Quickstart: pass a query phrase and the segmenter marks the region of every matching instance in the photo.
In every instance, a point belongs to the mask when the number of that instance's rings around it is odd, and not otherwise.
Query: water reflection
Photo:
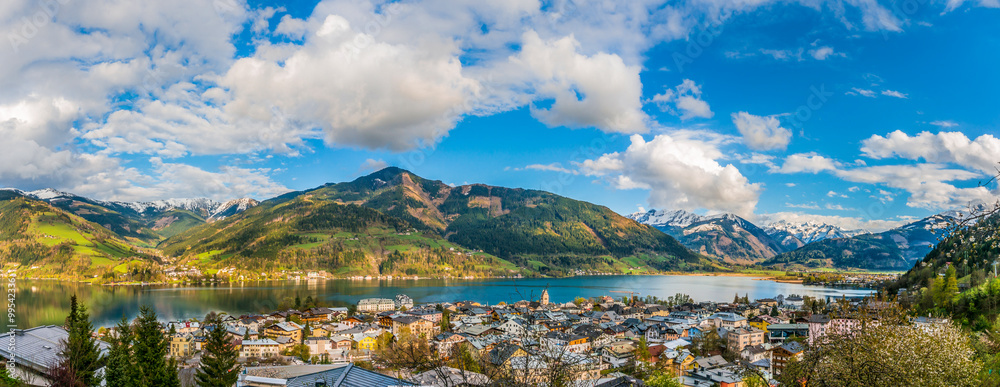
[[[737,295],[749,295],[750,299],[792,294],[816,296],[864,295],[871,291],[780,283],[745,277],[699,276],[595,276],[554,279],[529,279],[445,280],[441,279],[361,281],[342,280],[278,281],[208,286],[177,285],[112,287],[42,280],[23,280],[18,282],[16,324],[19,329],[48,324],[61,324],[68,312],[70,295],[75,294],[88,306],[95,326],[110,326],[123,316],[133,318],[141,305],[152,305],[163,319],[183,319],[202,316],[211,310],[237,314],[274,310],[282,299],[311,296],[336,306],[346,306],[366,297],[391,297],[400,293],[408,294],[418,303],[464,300],[473,300],[490,304],[537,298],[543,289],[548,288],[552,302],[568,302],[577,297],[622,296],[609,290],[637,291],[642,296],[652,295],[663,298],[679,293],[686,293],[696,300],[730,301]]]

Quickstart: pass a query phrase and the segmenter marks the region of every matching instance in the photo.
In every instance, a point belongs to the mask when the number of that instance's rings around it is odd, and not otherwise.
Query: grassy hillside
[[[0,195],[0,260],[6,264],[15,263],[21,265],[21,275],[54,278],[90,278],[116,272],[125,273],[132,267],[147,265],[153,256],[134,247],[110,230],[43,202],[25,198],[8,191]]]
[[[431,181],[397,168],[388,168],[350,182],[326,185],[312,190],[291,193],[265,202],[240,214],[215,223],[198,226],[164,241],[160,246],[167,254],[205,265],[268,269],[322,269],[342,274],[427,274],[446,273],[461,267],[475,272],[564,274],[573,269],[627,272],[631,271],[713,269],[712,263],[686,249],[671,237],[653,228],[620,216],[607,208],[540,191],[473,185],[451,187],[439,181]]]

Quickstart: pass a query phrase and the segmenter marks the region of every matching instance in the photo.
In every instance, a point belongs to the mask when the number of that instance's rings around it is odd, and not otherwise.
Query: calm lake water
[[[153,306],[161,318],[173,320],[204,316],[210,310],[239,314],[274,310],[283,298],[299,296],[304,300],[308,296],[317,297],[335,306],[347,306],[367,297],[382,297],[391,298],[400,293],[409,295],[417,303],[468,300],[492,304],[537,298],[543,289],[548,288],[551,302],[568,302],[577,297],[625,296],[610,290],[636,291],[642,297],[651,295],[663,298],[679,293],[689,294],[695,301],[731,301],[736,294],[747,295],[752,299],[792,294],[816,296],[865,295],[869,290],[836,288],[780,283],[744,277],[702,276],[633,276],[621,275],[560,278],[556,279],[510,279],[444,280],[440,279],[364,281],[334,280],[258,282],[215,286],[184,286],[178,285],[109,287],[65,282],[34,280],[21,280],[17,282],[15,319],[17,327],[24,328],[49,324],[61,324],[68,313],[70,295],[76,294],[88,307],[95,326],[111,326],[123,316],[134,317],[141,305]]]

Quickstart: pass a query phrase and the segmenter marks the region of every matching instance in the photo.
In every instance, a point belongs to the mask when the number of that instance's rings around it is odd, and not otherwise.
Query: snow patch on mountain
[[[208,220],[213,221],[220,220],[244,211],[259,204],[259,202],[251,198],[241,198],[239,199],[234,199],[218,205],[211,213]]]
[[[626,216],[640,223],[650,225],[656,227],[663,227],[668,226],[682,228],[687,227],[694,223],[699,222],[708,218],[683,210],[650,210],[646,212],[637,212]]]
[[[785,239],[789,236],[793,236],[806,244],[827,239],[844,238],[869,233],[867,230],[847,230],[838,226],[828,224],[809,221],[804,223],[794,223],[782,220],[766,224],[763,229],[767,234],[773,237],[780,234]]]

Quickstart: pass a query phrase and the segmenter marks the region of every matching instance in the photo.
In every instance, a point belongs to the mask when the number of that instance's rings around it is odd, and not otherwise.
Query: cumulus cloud
[[[788,174],[795,173],[816,173],[829,170],[836,170],[839,164],[834,160],[815,153],[797,153],[786,157],[781,167],[772,172]]]
[[[641,133],[646,131],[646,115],[641,109],[642,84],[639,77],[640,67],[627,65],[618,55],[603,52],[588,56],[580,53],[579,42],[571,36],[545,42],[534,30],[524,34],[522,51],[515,57],[511,58],[512,67],[532,76],[527,81],[531,86],[532,92],[542,98],[555,100],[549,108],[532,108],[532,114],[540,120],[551,126],[586,127],[596,127],[609,132],[630,133]]]
[[[876,159],[882,159],[897,157],[914,160],[923,160],[933,163],[952,163],[977,170],[987,174],[993,174],[1000,161],[1000,139],[988,134],[979,136],[975,140],[971,140],[962,132],[939,132],[935,134],[925,131],[912,136],[897,130],[885,136],[874,135],[863,141],[861,150],[866,156]]]
[[[981,174],[960,169],[950,169],[944,166],[936,164],[917,164],[915,165],[894,165],[874,166],[845,170],[836,171],[835,175],[845,180],[859,183],[884,184],[889,187],[903,189],[907,191],[910,195],[907,202],[908,206],[933,210],[945,208],[953,208],[967,205],[971,203],[991,203],[997,199],[996,193],[991,192],[985,187],[960,188],[948,183],[955,181],[964,181],[981,177]]]
[[[758,116],[745,112],[738,112],[731,115],[733,122],[743,137],[744,143],[749,147],[756,150],[764,150],[785,149],[789,143],[793,133],[788,129],[781,127],[777,116]]]
[[[662,94],[655,94],[652,101],[658,104],[662,110],[670,112],[675,115],[679,115],[682,120],[698,117],[705,118],[711,118],[714,114],[711,110],[709,104],[701,99],[702,93],[700,86],[690,79],[686,79],[674,89],[668,89]]]
[[[656,207],[694,210],[699,209],[730,212],[746,216],[752,214],[757,203],[761,187],[759,183],[750,183],[734,165],[723,165],[716,161],[724,156],[715,142],[702,140],[686,135],[661,134],[648,141],[640,135],[632,135],[630,145],[625,151],[605,154],[597,159],[586,160],[578,165],[582,172],[591,176],[599,176],[618,189],[650,189],[649,204]]]

